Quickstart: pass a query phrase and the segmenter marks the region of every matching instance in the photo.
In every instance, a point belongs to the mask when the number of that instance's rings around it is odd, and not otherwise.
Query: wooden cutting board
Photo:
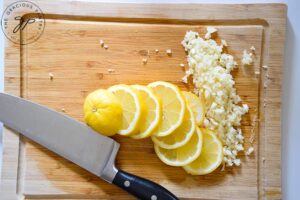
[[[180,80],[184,73],[179,64],[184,63],[187,67],[186,56],[180,43],[187,31],[192,30],[204,35],[206,31],[206,26],[214,26],[219,30],[215,40],[225,39],[229,45],[227,51],[234,56],[240,67],[233,71],[237,90],[243,102],[249,105],[251,111],[242,119],[242,127],[245,137],[245,149],[254,145],[255,153],[251,156],[240,155],[242,162],[241,167],[226,168],[223,172],[220,168],[213,173],[205,176],[192,176],[185,173],[182,169],[165,165],[156,156],[150,139],[138,141],[126,138],[114,137],[122,145],[117,158],[117,166],[132,173],[145,177],[161,184],[183,199],[281,199],[281,150],[281,99],[282,65],[286,23],[286,6],[281,4],[222,5],[208,4],[114,4],[78,1],[56,1],[33,1],[44,11],[46,24],[43,34],[35,43],[20,45],[6,41],[5,58],[5,91],[48,106],[82,121],[82,106],[84,99],[88,93],[98,88],[105,88],[117,83],[136,84],[146,84],[158,80],[168,81],[177,85],[183,90],[190,90],[192,86],[183,84]],[[49,151],[37,144],[20,136],[5,127],[3,138],[4,149],[0,199],[14,199],[24,197],[28,199],[133,199],[133,197],[73,164]],[[241,64],[242,51],[252,46],[256,48],[253,65],[245,66]],[[29,35],[34,34],[29,25],[21,34]],[[106,50],[99,45],[101,39],[110,47]],[[172,57],[166,55],[165,49],[172,49]],[[252,145],[250,139],[253,132],[255,139]],[[143,65],[142,58],[147,58],[148,62]],[[267,65],[269,69],[263,70],[262,65]],[[53,73],[53,80],[49,78],[49,73]],[[115,69],[111,74],[107,69]],[[159,53],[155,54],[155,49],[159,49]],[[5,1],[7,6],[12,1]]]

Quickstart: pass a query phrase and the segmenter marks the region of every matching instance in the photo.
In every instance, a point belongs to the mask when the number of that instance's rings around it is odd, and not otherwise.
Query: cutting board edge
[[[247,16],[237,16],[241,18],[248,17],[256,20],[256,15],[251,15],[251,12],[259,10],[262,18],[268,22],[269,33],[269,38],[266,37],[265,43],[269,42],[268,50],[265,54],[263,59],[265,63],[261,64],[273,64],[269,71],[274,73],[274,78],[279,78],[279,84],[271,85],[267,90],[271,92],[266,93],[266,99],[271,98],[273,100],[269,105],[281,103],[280,94],[281,96],[281,89],[280,85],[281,81],[283,58],[283,51],[280,55],[273,49],[284,49],[285,30],[286,20],[286,12],[287,8],[285,4],[248,4],[242,5],[231,5],[233,10],[238,9],[239,12],[247,11]],[[273,168],[267,168],[279,165],[279,168],[276,169],[280,175],[280,160],[270,160],[268,164],[261,155],[259,162],[261,167],[260,175],[264,175],[263,179],[259,185],[260,191],[260,198],[266,196],[272,198],[281,196],[281,181],[280,176],[273,179],[271,174],[266,174],[267,170]],[[8,61],[12,60],[16,62],[20,60],[20,56],[18,53],[18,46],[6,43],[5,66],[5,92],[17,95],[20,95],[20,84],[14,83],[14,85],[10,84],[8,79],[11,77],[19,78],[20,71],[15,65],[16,69],[12,74],[11,69],[7,73],[7,66],[12,65]],[[70,8],[68,14],[72,15],[77,11],[82,11],[78,13],[83,13],[80,5],[84,5],[82,1],[77,4],[71,4],[66,1],[53,1],[52,3],[40,2],[36,2],[42,5],[44,12],[48,10],[51,13],[66,12],[64,11],[55,11],[54,7],[61,3]],[[159,16],[162,12],[157,5],[148,5],[139,4],[132,6],[137,9],[153,7],[154,12],[145,14],[139,12],[135,13],[126,13],[133,17],[139,16],[143,18],[146,14],[148,17]],[[203,5],[207,6],[213,9],[213,6],[216,6],[215,11],[220,11],[221,8],[231,9],[229,5],[216,5],[196,4],[200,10]],[[265,152],[265,148],[269,145],[268,138],[273,136],[267,134],[265,138],[260,138],[265,140],[264,148],[260,148],[259,154],[267,156],[270,152]],[[120,8],[125,10],[133,4],[107,4],[108,8]],[[112,12],[104,13],[91,11],[90,16],[102,16],[109,15],[118,16],[118,14],[112,10]],[[4,136],[4,149],[6,144],[7,146],[19,148],[19,142],[14,141],[12,142],[8,140]],[[281,132],[280,127],[280,120],[273,126],[266,125],[265,128],[278,128],[277,136],[280,143]],[[193,9],[195,5],[180,5],[183,13]],[[214,12],[210,13],[205,13],[209,16],[222,19],[222,12],[215,16],[212,16]],[[99,6],[99,4],[85,2],[85,6],[90,8],[96,5]],[[173,18],[177,14],[168,12],[165,18]],[[16,191],[17,180],[15,180],[16,184],[11,184],[12,188],[11,192]],[[278,145],[275,153],[280,158],[280,145]],[[228,19],[232,19],[238,12],[233,14],[233,16],[224,16]],[[275,103],[273,99],[274,96],[273,91],[277,91]],[[275,110],[280,115],[281,108],[277,107]],[[4,165],[6,165],[7,155],[4,154]],[[274,108],[270,108],[270,105],[266,110],[274,112]],[[269,122],[267,119],[271,118],[271,116],[261,116]],[[14,158],[14,163],[16,166],[18,162],[18,158]],[[11,131],[4,131],[4,135],[11,134]],[[17,179],[18,175],[17,170],[13,176]],[[178,5],[174,4],[175,5],[168,5],[178,9]],[[278,41],[278,38],[280,42],[276,43],[272,43],[269,41]],[[13,1],[5,1],[6,5]],[[272,180],[267,183],[268,176]],[[5,171],[3,170],[2,172],[5,178]],[[204,12],[200,12],[205,18]],[[194,17],[190,14],[187,14],[187,16]],[[89,12],[89,9],[83,9]],[[263,137],[261,133],[259,137]],[[15,152],[15,156],[19,153]],[[14,182],[14,178],[10,180]],[[269,13],[265,11],[271,11]]]

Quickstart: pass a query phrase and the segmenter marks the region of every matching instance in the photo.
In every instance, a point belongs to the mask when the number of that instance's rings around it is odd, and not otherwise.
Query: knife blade
[[[99,134],[86,125],[72,118],[41,105],[32,102],[24,99],[3,93],[0,93],[0,121],[6,126],[18,132],[28,138],[36,142],[63,157],[78,165],[86,170],[110,183],[114,184],[125,190],[140,199],[159,200],[157,199],[170,200],[178,199],[176,196],[163,187],[158,184],[153,182],[118,169],[115,166],[115,159],[120,146],[117,142],[110,138]]]

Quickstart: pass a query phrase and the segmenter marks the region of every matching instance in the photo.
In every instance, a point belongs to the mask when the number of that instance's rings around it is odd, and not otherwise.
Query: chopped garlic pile
[[[207,112],[204,122],[204,127],[214,130],[223,142],[224,162],[227,166],[240,165],[240,161],[237,157],[238,152],[244,150],[243,144],[244,138],[241,129],[239,128],[242,115],[248,112],[248,107],[245,103],[243,106],[236,105],[241,101],[239,96],[236,93],[234,86],[235,83],[231,74],[230,73],[237,65],[232,55],[222,53],[222,45],[218,45],[215,40],[210,39],[206,40],[200,37],[197,32],[188,31],[186,34],[182,44],[188,53],[187,57],[189,68],[183,78],[183,82],[187,82],[189,76],[192,76],[195,87],[195,93],[199,95],[203,95]]]

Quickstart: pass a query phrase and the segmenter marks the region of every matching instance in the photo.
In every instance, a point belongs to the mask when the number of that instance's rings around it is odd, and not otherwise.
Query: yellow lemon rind
[[[139,122],[142,114],[143,108],[143,104],[141,99],[137,91],[129,86],[124,84],[118,84],[120,85],[115,85],[107,89],[112,92],[119,90],[120,89],[121,89],[129,93],[133,98],[135,102],[136,106],[136,111],[134,115],[134,117],[132,121],[127,129],[122,129],[117,132],[120,135],[125,136],[129,136],[136,133],[138,130],[139,126]]]
[[[117,98],[109,91],[103,89],[99,89],[90,93],[85,99],[83,107],[84,117],[86,124],[96,131],[103,135],[107,136],[111,136],[117,133],[121,125],[122,115],[122,109],[121,104]]]
[[[182,109],[181,110],[179,114],[180,116],[177,122],[171,126],[168,130],[163,131],[159,131],[156,128],[152,134],[158,136],[158,137],[162,137],[166,136],[170,134],[177,128],[180,126],[184,118],[184,114],[186,110],[186,104],[183,95],[182,95],[180,90],[177,86],[167,82],[161,81],[157,81],[149,84],[148,83],[148,87],[152,88],[157,86],[159,85],[163,85],[170,88],[174,91],[175,91],[177,98],[179,101]],[[162,108],[163,106],[163,102],[161,102],[162,104]],[[163,116],[162,119],[163,121]],[[162,123],[161,121],[160,123]]]
[[[203,134],[203,137],[204,139],[205,137],[204,133],[205,134],[210,134],[214,139],[214,143],[215,141],[219,148],[218,156],[217,161],[218,162],[212,163],[214,164],[207,169],[195,169],[190,166],[191,163],[185,166],[183,166],[183,169],[188,173],[192,175],[205,175],[210,173],[217,169],[221,164],[223,161],[223,147],[222,143],[215,134],[211,131],[207,129],[201,129]],[[197,160],[196,158],[194,162],[197,162]],[[203,139],[203,143],[204,142],[206,141]]]
[[[192,162],[196,159],[198,158],[201,153],[202,145],[202,134],[199,128],[197,127],[194,133],[195,134],[196,134],[198,138],[198,142],[196,147],[196,151],[192,153],[194,154],[192,155],[187,155],[188,158],[186,160],[182,161],[171,161],[161,154],[159,149],[162,147],[157,146],[159,145],[154,144],[154,149],[157,155],[161,161],[168,165],[172,166],[176,166],[178,167],[187,165]],[[187,144],[183,145],[183,146],[176,149],[171,149],[167,151],[177,151],[181,149],[179,148],[183,148],[186,146],[184,145],[189,145],[189,141]],[[192,137],[190,140],[191,141]]]
[[[148,94],[152,101],[154,101],[154,102],[156,106],[155,110],[156,116],[154,120],[152,122],[148,129],[143,132],[139,132],[138,134],[135,134],[131,136],[134,139],[143,139],[149,137],[153,131],[157,126],[161,119],[161,107],[160,102],[156,96],[155,97],[154,91],[150,88],[145,86],[137,85],[135,85],[131,86],[137,90],[142,90]],[[143,123],[142,121],[141,123]]]
[[[175,144],[167,144],[162,141],[162,138],[164,138],[164,137],[160,137],[152,136],[151,138],[154,143],[163,148],[168,149],[173,149],[178,148],[186,144],[190,139],[195,131],[196,127],[196,124],[194,118],[193,113],[189,105],[185,105],[187,106],[187,111],[190,115],[191,125],[191,127],[189,131],[190,132],[184,133],[181,134],[186,134],[185,138],[182,141],[174,143]],[[173,136],[171,135],[175,133],[171,133],[170,135],[164,136],[167,137],[171,137]],[[183,125],[182,123],[181,127]],[[179,126],[178,128],[180,128]]]
[[[182,93],[185,98],[187,103],[192,103],[188,101],[189,98],[186,97],[190,96],[194,96],[194,97],[197,101],[201,107],[202,109],[201,119],[197,119],[197,115],[195,116],[194,114],[195,120],[197,125],[200,126],[202,125],[205,117],[206,109],[203,102],[201,97],[199,97],[195,94],[191,92],[183,91],[182,92]],[[198,113],[197,111],[193,110],[193,112],[197,112]]]

